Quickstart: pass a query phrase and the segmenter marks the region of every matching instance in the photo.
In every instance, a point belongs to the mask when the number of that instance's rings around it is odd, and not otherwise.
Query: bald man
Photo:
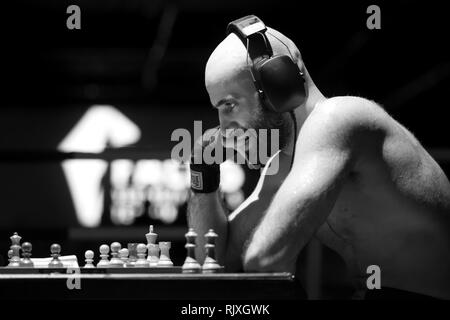
[[[205,83],[212,106],[217,109],[221,131],[232,128],[280,129],[280,148],[262,168],[260,180],[251,196],[234,212],[226,212],[220,199],[218,166],[191,167],[192,171],[199,170],[208,178],[205,182],[209,189],[200,190],[194,185],[189,205],[189,224],[203,235],[211,227],[219,234],[217,249],[218,260],[228,271],[265,272],[296,272],[298,255],[313,236],[336,252],[344,259],[354,282],[356,293],[366,290],[367,267],[374,264],[380,267],[382,288],[390,288],[436,298],[450,299],[450,183],[443,171],[413,135],[375,102],[359,97],[346,96],[327,98],[317,88],[307,70],[297,47],[289,38],[268,27],[266,33],[274,55],[289,55],[304,75],[307,96],[303,103],[293,110],[298,127],[288,113],[275,113],[265,106],[256,89],[246,47],[236,34],[230,33],[214,50],[206,64]],[[275,158],[280,162],[276,174],[267,174],[267,169]],[[214,143],[210,131],[203,143]],[[200,247],[197,253],[201,261],[204,254]],[[201,247],[205,241],[199,238]]]

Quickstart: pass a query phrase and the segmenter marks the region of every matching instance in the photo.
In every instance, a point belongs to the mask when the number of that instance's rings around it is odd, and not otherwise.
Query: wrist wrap
[[[210,193],[215,191],[219,188],[220,180],[220,165],[216,164],[206,165],[208,164],[195,164],[191,163],[190,166],[191,186],[191,190],[196,193]]]

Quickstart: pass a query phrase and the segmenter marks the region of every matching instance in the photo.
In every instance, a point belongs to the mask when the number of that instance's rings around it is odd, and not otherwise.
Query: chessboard
[[[59,274],[70,274],[75,272],[82,274],[156,274],[179,273],[183,273],[187,274],[191,273],[195,273],[199,274],[202,273],[201,269],[194,271],[189,271],[183,270],[181,266],[174,266],[170,267],[158,267],[136,268],[87,268],[83,267],[75,268],[70,267],[68,268],[63,267],[61,268],[22,268],[0,267],[0,274]],[[225,267],[221,267],[214,273],[222,273]]]
[[[32,244],[28,242],[20,243],[22,238],[16,232],[10,237],[11,245],[8,254],[8,265],[0,268],[0,274],[34,274],[57,273],[67,273],[76,272],[80,274],[118,274],[181,273],[214,273],[223,272],[224,267],[219,265],[216,259],[215,252],[216,240],[218,236],[211,228],[204,236],[206,240],[205,249],[205,259],[202,265],[197,261],[195,253],[197,234],[191,227],[185,235],[187,255],[184,264],[180,266],[174,266],[170,257],[171,241],[156,242],[158,234],[154,232],[154,226],[150,225],[149,231],[145,236],[147,243],[128,243],[126,249],[118,242],[114,242],[110,245],[102,244],[99,248],[99,261],[94,261],[94,251],[86,250],[84,257],[85,264],[80,268],[77,256],[61,256],[61,247],[58,243],[50,245],[50,258],[32,258]]]
[[[219,265],[215,255],[216,240],[218,236],[211,228],[204,236],[205,259],[200,264],[197,260],[195,250],[197,246],[197,234],[192,228],[185,234],[186,242],[185,246],[187,255],[182,266],[175,266],[170,258],[171,241],[156,241],[158,236],[152,225],[145,237],[148,243],[127,243],[124,247],[118,242],[99,245],[98,256],[90,249],[86,250],[82,260],[75,255],[61,256],[62,249],[59,244],[51,244],[50,249],[50,257],[32,258],[32,244],[28,242],[21,243],[22,237],[16,233],[11,236],[11,245],[8,254],[9,260],[7,266],[0,267],[0,298],[14,299],[39,300],[89,300],[118,299],[122,300],[137,299],[159,300],[214,299],[301,299],[305,297],[304,292],[299,283],[290,273],[226,273],[224,266]]]

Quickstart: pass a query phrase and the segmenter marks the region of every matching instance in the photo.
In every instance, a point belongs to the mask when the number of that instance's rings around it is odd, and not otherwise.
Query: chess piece
[[[202,267],[202,271],[205,273],[213,273],[217,272],[220,267],[220,266],[216,260],[215,251],[215,246],[216,240],[218,236],[213,230],[214,229],[210,229],[205,235],[206,240],[205,249],[206,253],[206,257],[204,263]]]
[[[9,249],[11,250],[8,250],[8,264],[9,264],[13,255],[13,250]]]
[[[147,260],[150,262],[154,261],[154,255],[153,258],[151,254],[151,249],[152,245],[156,244],[156,240],[158,235],[155,232],[154,234],[154,230],[153,225],[150,225],[149,230],[150,231],[146,234],[145,234],[147,241],[147,249],[149,254],[148,255]]]
[[[150,267],[149,261],[146,260],[146,255],[147,247],[145,244],[141,243],[137,245],[137,254],[138,258],[135,264],[136,269],[137,268]]]
[[[152,243],[147,245],[148,249],[148,256],[147,260],[149,261],[150,267],[156,267],[158,266],[159,258],[159,252],[160,250],[158,244],[152,244]]]
[[[97,264],[97,268],[105,268],[109,267],[110,263],[108,259],[109,257],[109,246],[105,244],[104,244],[99,247],[100,254],[101,259]]]
[[[32,249],[32,244],[28,242],[24,242],[22,245],[22,254],[21,267],[29,268],[33,268],[34,266],[34,264],[30,258],[32,254],[31,255]]]
[[[159,263],[158,261],[157,267],[171,267],[174,265],[173,264],[170,258],[170,254],[171,242],[159,242],[160,254]]]
[[[129,252],[127,248],[123,248],[119,250],[119,256],[123,264],[123,267],[129,267],[132,266],[128,264],[128,260]]]
[[[133,267],[135,264],[137,260],[137,243],[128,243],[129,258],[128,259],[128,266]]]
[[[21,266],[20,261],[20,248],[21,250],[20,242],[21,238],[16,232],[10,237],[12,245],[11,244],[10,249],[12,252],[10,260],[8,267],[13,268],[17,268]]]
[[[149,230],[149,232],[145,235],[148,243],[152,243],[155,244],[158,235],[154,232],[154,226],[152,225],[150,225]]]
[[[184,263],[182,267],[182,271],[185,273],[194,273],[200,271],[201,267],[199,263],[196,260],[195,253],[196,243],[197,233],[195,233],[194,229],[190,228],[186,234],[185,233],[186,243],[185,247],[187,251],[187,255]]]
[[[111,255],[112,257],[110,261],[110,267],[121,268],[123,267],[123,261],[119,258],[118,254],[121,249],[121,244],[118,242],[113,242],[110,247],[111,249]]]
[[[94,263],[93,265],[94,252],[91,250],[87,250],[85,253],[85,263],[84,268],[95,268]]]
[[[63,264],[59,258],[60,256],[61,250],[61,246],[58,244],[52,244],[50,248],[51,255],[53,259],[52,259],[48,265],[49,268],[62,268],[64,267]]]

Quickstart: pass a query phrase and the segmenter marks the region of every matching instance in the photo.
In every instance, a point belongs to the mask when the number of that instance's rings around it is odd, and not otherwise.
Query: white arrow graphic
[[[65,152],[86,152],[99,153],[103,151],[108,144],[112,147],[122,147],[136,142],[140,139],[141,133],[139,128],[128,118],[122,113],[112,106],[106,105],[94,105],[87,111],[69,133],[58,146],[58,150]],[[101,220],[101,215],[103,211],[103,198],[104,192],[100,186],[101,180],[107,169],[107,162],[103,160],[89,159],[76,159],[72,160],[66,160],[61,164],[67,181],[72,198],[79,223],[83,226],[88,227],[93,227],[98,226]]]

